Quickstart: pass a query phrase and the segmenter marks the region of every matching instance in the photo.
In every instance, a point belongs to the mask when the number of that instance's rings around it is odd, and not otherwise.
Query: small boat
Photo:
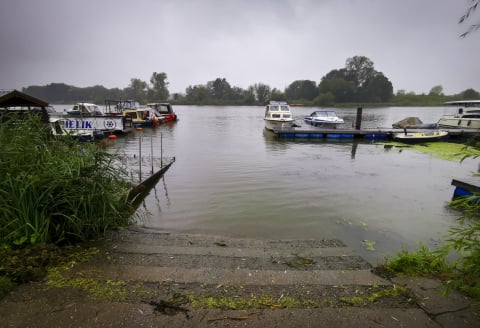
[[[130,118],[133,126],[136,127],[142,127],[155,126],[165,122],[165,118],[159,113],[155,110],[151,108],[138,108],[134,109],[125,109],[122,116]]]
[[[408,132],[405,128],[403,133],[398,133],[394,134],[393,138],[394,140],[406,143],[413,143],[424,142],[437,141],[443,138],[447,137],[448,133],[447,131],[439,130],[435,130],[423,132]]]
[[[165,117],[154,108],[148,107],[144,107],[140,106],[139,102],[134,100],[114,101],[116,100],[106,100],[106,104],[105,106],[107,114],[121,116],[130,122],[131,122],[132,126],[136,128],[141,127],[156,126],[166,121]]]
[[[437,123],[439,128],[460,129],[480,129],[480,100],[462,100],[460,101],[454,101],[446,102],[445,105],[452,106],[456,108],[456,113],[452,114],[448,114],[441,117]]]
[[[148,102],[147,107],[154,109],[159,113],[165,118],[165,122],[170,122],[179,120],[176,114],[173,110],[172,104],[168,103],[149,103]]]
[[[310,116],[305,116],[304,119],[305,122],[314,126],[317,126],[331,128],[336,128],[339,124],[343,124],[344,120],[337,116],[336,112],[332,110],[318,110],[311,113]]]
[[[266,108],[264,119],[265,123],[265,128],[272,131],[276,129],[285,129],[293,127],[295,125],[292,113],[289,106],[286,102],[282,101],[270,101]]]

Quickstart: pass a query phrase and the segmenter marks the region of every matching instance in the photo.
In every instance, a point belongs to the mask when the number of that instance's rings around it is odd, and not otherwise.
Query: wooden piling
[[[357,109],[356,118],[355,128],[358,130],[362,129],[361,128],[362,114],[363,109],[362,107],[358,107]]]

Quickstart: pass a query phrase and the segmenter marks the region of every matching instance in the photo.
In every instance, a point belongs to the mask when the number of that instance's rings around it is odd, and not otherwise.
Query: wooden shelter
[[[43,121],[47,123],[49,122],[49,117],[47,109],[50,105],[44,101],[21,92],[16,90],[14,90],[9,92],[3,93],[3,95],[0,91],[0,114],[2,122],[9,114],[14,112],[23,114],[27,112],[35,112],[40,113]]]

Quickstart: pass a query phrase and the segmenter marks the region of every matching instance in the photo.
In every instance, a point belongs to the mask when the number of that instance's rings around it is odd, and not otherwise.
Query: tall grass
[[[129,185],[125,172],[120,172],[118,166],[114,165],[115,156],[99,149],[93,144],[80,144],[68,138],[52,138],[48,124],[43,124],[38,116],[32,114],[20,120],[13,117],[0,125],[0,209],[0,243],[15,244],[19,245],[42,242],[58,243],[90,239],[103,234],[108,230],[127,225],[130,219],[129,208],[125,200]]]

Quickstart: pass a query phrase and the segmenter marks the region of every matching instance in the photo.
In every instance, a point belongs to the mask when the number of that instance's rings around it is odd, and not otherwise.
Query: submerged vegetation
[[[58,252],[56,245],[66,245],[97,238],[110,230],[128,225],[131,219],[130,208],[125,200],[130,185],[125,178],[126,174],[115,164],[115,156],[90,143],[79,143],[69,138],[53,138],[49,125],[42,122],[37,115],[32,114],[20,119],[16,117],[3,118],[3,122],[0,126],[0,212],[0,278],[0,290],[4,289],[12,282],[23,282],[42,274],[42,270]]]

